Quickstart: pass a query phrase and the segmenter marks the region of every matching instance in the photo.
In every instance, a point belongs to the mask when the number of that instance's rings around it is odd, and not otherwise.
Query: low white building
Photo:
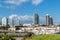
[[[7,30],[9,31],[17,31],[15,30],[17,29],[12,27]]]
[[[23,24],[23,26],[28,26],[32,24],[30,24]]]

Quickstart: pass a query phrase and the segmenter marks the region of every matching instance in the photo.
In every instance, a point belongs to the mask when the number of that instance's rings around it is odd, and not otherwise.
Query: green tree
[[[17,40],[15,38],[11,36],[10,38],[5,32],[4,34],[4,38],[3,36],[2,40]]]

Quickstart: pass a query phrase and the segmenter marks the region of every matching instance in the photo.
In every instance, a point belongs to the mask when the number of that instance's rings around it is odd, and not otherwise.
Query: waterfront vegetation
[[[6,34],[7,36],[12,37],[24,37],[24,35],[14,34]],[[6,35],[4,34],[0,34],[0,37],[4,37]]]
[[[23,38],[22,40],[60,40],[60,34],[42,34],[38,35],[30,34],[29,35]]]
[[[0,35],[0,40],[16,40],[14,37],[10,36],[9,36],[5,33],[4,35]]]
[[[13,37],[23,37],[23,39],[21,40],[60,40],[60,34],[44,34],[36,35],[32,33],[27,33],[26,35],[22,35],[18,34],[20,35],[14,34],[9,34],[9,35],[5,33],[5,34],[0,35],[0,40],[15,40],[17,39]]]

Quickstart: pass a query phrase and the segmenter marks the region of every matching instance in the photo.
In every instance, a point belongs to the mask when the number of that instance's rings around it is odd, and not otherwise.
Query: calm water
[[[59,32],[55,34],[60,34],[60,32]]]
[[[3,33],[12,34],[27,34],[27,32],[0,32],[0,34],[5,34]]]

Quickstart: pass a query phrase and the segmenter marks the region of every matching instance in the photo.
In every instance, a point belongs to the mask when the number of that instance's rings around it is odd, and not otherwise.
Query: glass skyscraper
[[[10,19],[9,25],[12,27],[13,26],[18,26],[20,23],[20,19],[19,21],[18,17],[13,17],[15,18]]]
[[[52,25],[53,25],[53,18],[47,14],[46,15],[46,24],[47,26]]]
[[[14,18],[13,20],[13,24],[16,26],[20,24],[19,22],[21,21],[17,18]]]
[[[33,24],[35,25],[39,24],[39,18],[38,14],[34,14],[33,17]]]

